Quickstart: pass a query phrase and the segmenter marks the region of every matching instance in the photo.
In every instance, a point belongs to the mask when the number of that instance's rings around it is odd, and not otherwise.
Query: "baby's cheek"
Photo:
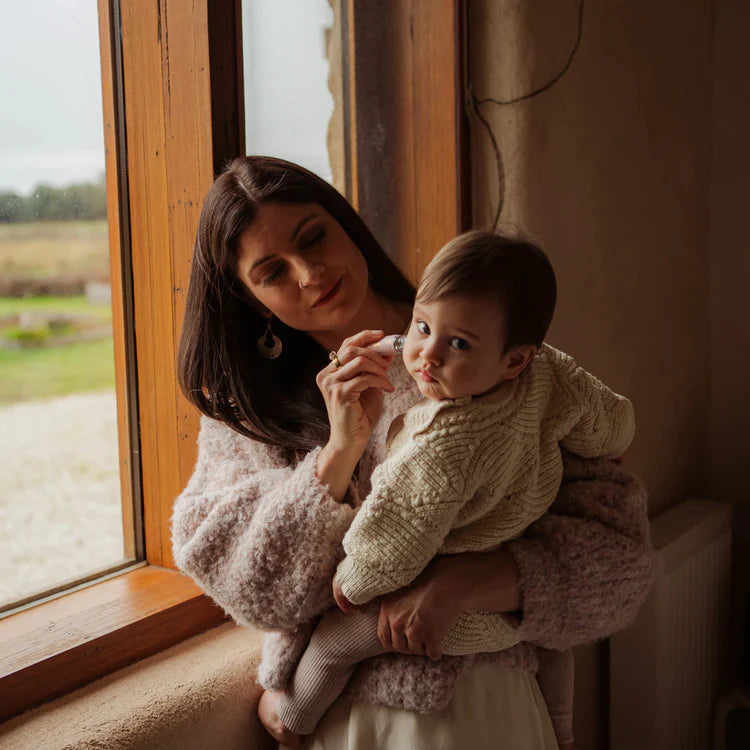
[[[412,339],[407,335],[404,345],[403,356],[404,362],[409,369],[409,366],[414,364],[417,358],[417,350]]]

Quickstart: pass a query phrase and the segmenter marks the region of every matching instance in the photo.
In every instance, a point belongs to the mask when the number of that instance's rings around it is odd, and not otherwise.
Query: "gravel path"
[[[117,422],[114,391],[80,394],[42,401],[20,403],[0,408],[0,575],[0,604],[119,561],[123,557],[120,489],[117,450]]]

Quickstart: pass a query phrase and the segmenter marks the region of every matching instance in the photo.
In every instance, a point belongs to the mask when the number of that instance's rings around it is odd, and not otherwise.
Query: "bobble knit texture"
[[[391,425],[387,459],[373,471],[372,490],[344,539],[345,558],[338,568],[338,581],[346,598],[357,605],[410,584],[436,554],[489,551],[512,539],[546,511],[558,492],[563,472],[560,446],[573,446],[582,457],[612,457],[623,454],[632,441],[635,426],[632,405],[581,368],[567,355],[545,344],[527,369],[486,396],[437,401],[424,399]],[[462,655],[508,648],[518,642],[518,632],[499,615],[465,612],[443,642],[444,653]]]
[[[248,439],[221,423],[203,416],[198,441],[198,457],[192,477],[176,501],[172,521],[173,554],[178,567],[193,578],[237,623],[268,629],[258,679],[266,688],[281,689],[286,685],[306,645],[316,617],[333,605],[331,581],[343,554],[342,540],[358,510],[333,501],[315,474],[317,449],[295,466],[288,465],[279,450]],[[420,711],[439,710],[449,704],[457,678],[476,661],[536,670],[537,662],[534,644],[561,650],[604,637],[631,623],[647,593],[652,574],[645,493],[641,484],[622,468],[603,460],[585,460],[563,453],[563,483],[552,508],[507,547],[518,565],[524,617],[516,629],[524,642],[501,652],[437,660],[394,654],[377,657],[360,666],[347,689],[354,697],[383,705]],[[370,492],[373,468],[385,459],[387,426],[420,399],[417,387],[398,359],[388,373],[396,391],[385,396],[382,414],[361,460],[358,481],[349,488],[353,504]]]

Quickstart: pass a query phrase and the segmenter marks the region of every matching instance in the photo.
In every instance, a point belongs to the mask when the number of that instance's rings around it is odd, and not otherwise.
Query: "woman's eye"
[[[465,339],[458,337],[454,337],[450,339],[449,344],[453,349],[460,350],[466,350],[470,349],[470,345]]]
[[[305,236],[301,241],[300,245],[304,249],[311,247],[321,241],[325,236],[325,231],[323,227],[319,227],[310,234]]]
[[[280,278],[283,272],[283,266],[279,265],[272,270],[269,274],[262,279],[262,284],[264,287],[272,284]]]
[[[423,321],[417,321],[416,326],[417,330],[424,335],[429,335],[430,331],[429,326]]]

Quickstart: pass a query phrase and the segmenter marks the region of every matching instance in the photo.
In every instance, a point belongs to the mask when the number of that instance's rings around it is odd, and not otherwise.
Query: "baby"
[[[494,550],[519,535],[548,509],[558,493],[562,477],[561,447],[584,457],[620,457],[629,446],[635,430],[632,405],[577,365],[571,357],[543,343],[556,304],[555,274],[545,254],[532,243],[474,230],[449,242],[427,266],[417,292],[412,321],[403,346],[404,363],[424,398],[389,427],[387,459],[373,471],[371,491],[343,540],[345,556],[334,579],[335,600],[349,614],[333,611],[322,617],[286,691],[266,699],[260,716],[269,729],[278,721],[294,733],[310,734],[332,701],[341,693],[358,662],[385,652],[377,637],[378,608],[351,609],[410,584],[435,555]],[[512,622],[499,613],[464,612],[443,640],[443,654],[462,655],[507,649],[520,641]],[[572,747],[572,656],[543,651],[538,677],[561,747]]]

